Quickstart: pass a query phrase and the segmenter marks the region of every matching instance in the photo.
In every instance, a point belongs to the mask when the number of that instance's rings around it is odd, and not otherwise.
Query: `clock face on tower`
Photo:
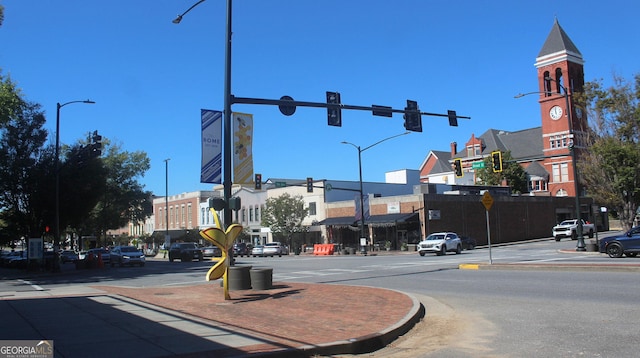
[[[553,106],[555,107],[552,107],[549,113],[550,113],[550,117],[554,120],[558,120],[562,116],[563,112],[562,108],[558,106]]]

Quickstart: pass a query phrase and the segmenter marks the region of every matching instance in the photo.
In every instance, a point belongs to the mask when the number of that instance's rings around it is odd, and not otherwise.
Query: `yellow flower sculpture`
[[[216,280],[223,277],[223,285],[225,300],[229,300],[230,299],[228,287],[228,270],[231,258],[228,257],[228,253],[233,244],[233,241],[241,234],[243,227],[237,224],[231,224],[224,232],[221,228],[220,220],[217,213],[213,208],[212,210],[216,227],[209,228],[200,231],[201,238],[202,237],[221,249],[222,255],[221,259],[216,264],[211,267],[206,276],[206,281]]]

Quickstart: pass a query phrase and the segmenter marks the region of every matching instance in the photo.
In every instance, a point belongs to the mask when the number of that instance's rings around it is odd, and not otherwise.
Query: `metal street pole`
[[[223,189],[225,206],[223,216],[224,225],[228,227],[232,222],[232,214],[229,205],[231,194],[232,181],[231,174],[232,166],[231,162],[232,152],[231,138],[232,124],[231,118],[232,114],[231,107],[232,103],[231,88],[231,79],[232,21],[232,0],[227,0],[226,6],[225,63],[224,85],[223,136]],[[205,0],[199,0],[184,12],[176,17],[172,22],[176,24],[180,23],[183,17],[190,11]]]
[[[60,162],[59,158],[60,142],[60,109],[65,106],[70,104],[77,103],[93,104],[96,102],[86,99],[88,100],[80,100],[72,101],[61,104],[57,102],[56,123],[56,131],[55,154],[55,226],[54,249],[54,253],[56,260],[54,260],[54,270],[60,269],[57,265],[57,257],[59,249],[60,235],[60,216],[59,201],[60,193],[59,172]]]
[[[579,184],[578,179],[578,170],[576,162],[576,139],[573,130],[572,115],[569,100],[569,95],[566,87],[562,85],[559,81],[549,77],[544,78],[554,82],[562,89],[565,100],[566,110],[570,128],[570,132],[572,136],[572,140],[569,148],[572,159],[572,164],[574,176],[574,183],[576,214],[576,232],[578,241],[577,242],[576,251],[586,251],[583,235],[583,230],[581,217]]]
[[[226,13],[226,35],[225,58],[224,101],[223,156],[223,185],[225,206],[224,213],[224,225],[227,227],[232,224],[232,215],[229,204],[231,196],[231,187],[232,183],[231,174],[231,147],[231,118],[232,114],[231,109],[231,64],[232,38],[232,0],[227,0]]]
[[[170,159],[171,158],[164,159],[165,163],[165,221],[165,231],[164,250],[168,250],[170,245],[170,241],[169,226],[168,228],[169,222],[169,218],[168,195],[168,163]]]
[[[368,236],[365,232],[365,219],[364,196],[363,186],[362,169],[362,163],[361,156],[363,152],[371,148],[388,140],[401,136],[406,135],[412,133],[408,131],[403,133],[388,137],[381,140],[363,149],[359,146],[353,143],[345,141],[341,142],[341,144],[348,144],[354,146],[358,151],[359,180],[360,206],[361,213],[360,224],[360,239],[364,238],[368,240]],[[360,245],[360,250],[363,255],[367,255],[367,245]]]
[[[579,192],[578,171],[576,160],[575,136],[574,136],[571,110],[569,100],[569,95],[566,88],[560,83],[554,79],[549,77],[545,77],[545,80],[555,81],[564,93],[559,93],[565,98],[565,102],[568,121],[569,121],[570,133],[572,136],[572,142],[569,149],[572,160],[572,164],[574,176],[575,206],[575,214],[577,222],[576,233],[578,239],[577,244],[576,251],[586,251],[583,235],[583,227],[582,227]],[[551,94],[555,92],[528,92],[530,93],[519,94],[513,97],[516,98],[520,98],[532,94]]]

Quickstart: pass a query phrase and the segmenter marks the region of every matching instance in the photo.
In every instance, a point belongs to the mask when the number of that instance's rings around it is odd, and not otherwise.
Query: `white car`
[[[460,254],[462,250],[462,244],[460,239],[456,233],[450,232],[442,232],[440,233],[432,233],[424,240],[418,243],[417,249],[420,255],[423,256],[427,253],[434,253],[439,256],[441,255],[445,255],[447,251],[457,253],[455,254]]]
[[[288,255],[289,253],[288,249],[279,242],[271,242],[273,243],[268,243],[264,245],[263,252],[262,256],[270,256],[272,257],[276,255],[280,256],[284,255]]]
[[[110,250],[110,264],[112,268],[117,264],[121,267],[125,265],[134,265],[145,266],[145,256],[143,252],[137,248],[133,246],[116,246]]]

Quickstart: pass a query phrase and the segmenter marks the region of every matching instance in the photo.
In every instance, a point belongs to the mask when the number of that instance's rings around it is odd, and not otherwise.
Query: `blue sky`
[[[404,108],[407,99],[416,100],[423,112],[445,113],[449,108],[473,119],[459,121],[459,127],[449,127],[446,117],[423,117],[423,132],[392,139],[362,153],[363,180],[384,182],[384,172],[402,169],[418,169],[430,150],[449,150],[451,141],[463,146],[472,134],[479,136],[490,128],[515,131],[541,125],[536,95],[514,100],[517,93],[537,91],[535,60],[556,18],[584,56],[586,81],[603,78],[608,85],[614,72],[630,80],[639,71],[640,41],[637,24],[640,3],[634,0],[534,1],[322,0],[235,0],[233,6],[232,92],[235,96],[274,99],[288,95],[299,101],[325,102],[325,91],[340,91],[343,104],[366,106],[373,104]],[[72,144],[94,130],[130,151],[144,150],[151,160],[151,168],[140,181],[157,196],[165,193],[165,158],[169,158],[169,194],[212,189],[210,184],[200,184],[200,108],[223,109],[223,92],[226,0],[207,0],[187,14],[179,26],[170,22],[197,0],[91,0],[0,0],[5,9],[5,19],[0,31],[0,69],[20,86],[26,98],[43,106],[52,143],[55,137],[56,103],[88,99],[96,101],[95,105],[73,104],[61,109],[61,143]],[[342,111],[343,127],[328,127],[324,108],[298,108],[294,116],[284,117],[275,106],[234,105],[233,111],[254,114],[254,168],[265,178],[307,178],[358,181],[358,150],[340,142],[349,141],[364,148],[384,138],[404,132],[402,115],[396,113],[393,118],[375,117],[365,111]]]

